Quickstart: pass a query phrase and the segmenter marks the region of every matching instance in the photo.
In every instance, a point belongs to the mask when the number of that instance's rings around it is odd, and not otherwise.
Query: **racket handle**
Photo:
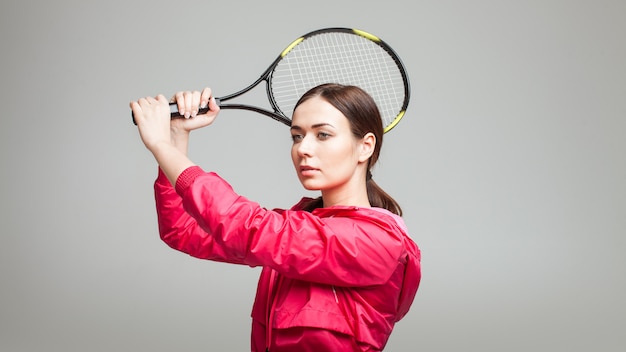
[[[169,104],[170,110],[170,114],[172,119],[176,118],[180,118],[183,117],[178,111],[176,103],[171,103]],[[203,114],[207,113],[210,109],[208,107],[199,109],[198,114]],[[131,112],[132,117],[132,121],[134,125],[137,125],[134,117],[134,113]],[[219,98],[215,98],[217,104],[220,105],[220,100]]]
[[[169,107],[170,105],[171,118],[177,118],[184,117],[178,112],[177,103],[170,103]],[[205,108],[201,108],[198,110],[198,114],[203,114],[207,113],[210,109],[207,107]],[[216,97],[216,101],[218,104],[219,106],[219,101]]]

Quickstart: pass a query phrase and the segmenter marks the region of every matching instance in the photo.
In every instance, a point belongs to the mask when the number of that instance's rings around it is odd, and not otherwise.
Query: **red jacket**
[[[300,210],[302,202],[288,210],[268,210],[234,192],[230,185],[215,173],[206,173],[198,167],[190,167],[181,174],[174,189],[161,171],[155,183],[155,190],[160,236],[170,247],[198,258],[252,266],[263,266],[252,311],[251,351],[343,351],[378,351],[383,349],[395,324],[407,313],[416,293],[421,277],[420,250],[408,236],[402,218],[383,209],[340,206],[317,209],[312,212]]]

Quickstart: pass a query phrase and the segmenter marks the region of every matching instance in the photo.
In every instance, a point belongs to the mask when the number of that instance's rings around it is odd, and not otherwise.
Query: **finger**
[[[191,91],[187,91],[183,93],[184,97],[184,104],[185,108],[184,117],[186,118],[190,118],[193,107],[192,102],[193,104],[193,94]]]
[[[200,106],[202,109],[206,108],[211,97],[212,92],[210,88],[206,87],[202,90],[201,95],[200,102]]]
[[[145,108],[146,108],[150,105],[149,104],[148,98],[140,98],[137,102],[137,103],[142,110]]]
[[[184,96],[183,92],[177,92],[175,95],[176,102],[177,104],[177,108],[180,115],[183,116],[184,114]]]
[[[216,113],[220,111],[220,108],[216,101],[215,97],[211,97],[209,101],[209,105],[208,106],[210,110]]]
[[[201,96],[201,93],[197,91],[194,91],[192,94],[192,106],[191,117],[195,117],[197,114],[199,109]]]
[[[160,94],[156,97],[156,100],[159,104],[164,105],[169,105],[169,103],[167,99],[166,99],[164,95]]]
[[[156,100],[152,97],[144,97],[146,98],[141,98],[134,104],[136,107],[136,109],[132,111],[134,112],[136,119],[136,123],[138,118],[142,121],[150,120],[154,115],[155,108],[155,104]]]
[[[135,120],[135,123],[137,123],[137,119],[142,117],[142,110],[140,106],[137,101],[133,101],[129,104],[132,111],[133,116]]]
[[[162,94],[160,94],[156,97],[155,104],[157,107],[159,112],[159,116],[164,117],[168,116],[166,117],[169,119],[171,114],[169,106],[169,102],[167,98]]]
[[[153,97],[147,97],[142,100],[140,100],[140,104],[142,105],[142,109],[147,112],[148,112],[152,115],[154,115],[155,108],[157,105],[157,100]]]

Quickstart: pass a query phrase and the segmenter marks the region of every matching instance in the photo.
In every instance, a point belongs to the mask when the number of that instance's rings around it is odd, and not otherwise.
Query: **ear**
[[[373,133],[369,132],[361,139],[359,148],[360,148],[359,162],[366,162],[372,155],[374,151],[376,144],[376,138]]]

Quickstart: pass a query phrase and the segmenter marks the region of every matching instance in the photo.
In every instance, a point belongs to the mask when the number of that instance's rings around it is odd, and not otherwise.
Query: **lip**
[[[312,166],[302,165],[304,166],[300,166],[299,170],[300,170],[301,175],[306,176],[311,176],[315,174],[319,171],[319,169],[311,167]]]

